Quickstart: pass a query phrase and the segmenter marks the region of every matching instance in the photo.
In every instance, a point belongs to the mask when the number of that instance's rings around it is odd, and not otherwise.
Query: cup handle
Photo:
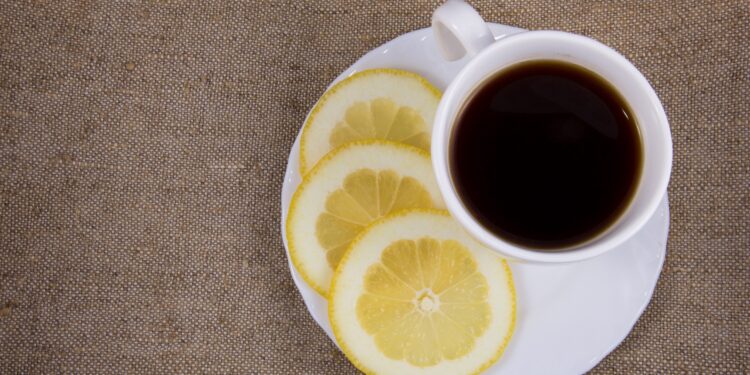
[[[442,55],[447,60],[451,61],[460,59],[466,55],[473,56],[494,42],[494,36],[485,22],[473,7],[461,0],[448,0],[434,11],[432,18],[432,30]]]

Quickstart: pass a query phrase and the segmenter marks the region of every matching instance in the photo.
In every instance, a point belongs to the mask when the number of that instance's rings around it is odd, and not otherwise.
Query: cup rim
[[[459,73],[444,92],[435,116],[431,146],[433,167],[439,188],[448,209],[454,217],[471,235],[494,251],[511,258],[532,262],[549,263],[561,263],[578,261],[594,257],[617,247],[637,233],[654,213],[666,191],[670,177],[672,160],[672,144],[668,120],[662,105],[653,88],[639,70],[623,56],[613,49],[593,39],[580,35],[559,31],[540,30],[523,32],[508,36],[494,43],[475,56]],[[666,156],[659,168],[665,172],[658,176],[655,190],[662,193],[648,196],[638,196],[645,179],[643,174],[629,207],[603,235],[570,250],[544,251],[526,248],[505,240],[494,234],[473,217],[461,201],[450,177],[450,166],[448,155],[451,134],[456,113],[453,109],[462,104],[465,97],[458,95],[459,84],[462,84],[473,69],[501,51],[539,38],[564,43],[577,43],[587,48],[596,49],[605,55],[609,63],[616,64],[618,69],[632,78],[639,91],[645,95],[658,120],[655,126],[666,127],[665,136]],[[643,208],[628,225],[613,234],[610,230],[623,222],[624,217],[633,214],[631,209],[636,200],[644,201]],[[525,60],[519,60],[504,65],[497,70]],[[475,80],[472,84],[477,84],[483,80]]]

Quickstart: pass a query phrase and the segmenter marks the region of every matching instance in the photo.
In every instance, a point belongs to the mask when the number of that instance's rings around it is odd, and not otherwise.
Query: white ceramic
[[[587,261],[556,265],[511,264],[516,284],[519,310],[516,331],[504,355],[496,365],[487,370],[486,374],[580,374],[592,368],[625,338],[651,299],[665,257],[668,226],[668,211],[666,196],[652,217],[637,235],[621,245],[619,249]],[[406,69],[423,75],[440,89],[445,89],[468,60],[446,62],[440,55],[430,29],[422,29],[401,36],[369,52],[340,75],[332,84],[358,71],[369,68],[386,67]],[[290,262],[291,275],[311,315],[333,341],[333,337],[327,314],[327,302],[303,281]],[[291,198],[301,179],[299,172],[299,136],[291,149],[281,195],[281,232],[287,247],[284,225]],[[489,24],[489,28],[498,39],[524,30],[496,24]]]
[[[558,31],[532,31],[520,33],[495,41],[487,25],[471,6],[461,1],[448,1],[434,12],[432,25],[438,44],[446,58],[453,59],[468,55],[470,60],[451,82],[443,95],[434,120],[432,139],[432,160],[438,184],[447,207],[454,218],[478,240],[507,258],[533,262],[568,262],[584,260],[614,249],[638,232],[653,214],[665,195],[671,171],[672,153],[671,133],[666,115],[656,94],[646,79],[626,58],[607,46],[587,37]],[[599,236],[579,246],[554,252],[535,251],[506,241],[492,233],[479,223],[461,202],[450,178],[448,154],[452,129],[457,113],[467,98],[485,79],[513,64],[536,59],[567,61],[586,68],[597,73],[613,85],[630,105],[640,130],[643,149],[643,167],[638,187],[629,207],[611,227]]]

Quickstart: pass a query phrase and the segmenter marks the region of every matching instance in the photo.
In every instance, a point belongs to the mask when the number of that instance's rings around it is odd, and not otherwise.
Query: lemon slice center
[[[421,312],[425,313],[429,313],[435,311],[439,309],[439,296],[435,295],[431,290],[427,289],[419,293],[415,299],[415,303]]]

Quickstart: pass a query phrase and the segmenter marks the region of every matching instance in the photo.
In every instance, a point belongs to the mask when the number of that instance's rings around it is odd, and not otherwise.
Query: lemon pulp
[[[287,237],[291,261],[305,280],[319,293],[326,295],[333,273],[349,244],[367,225],[383,216],[399,210],[419,208],[443,208],[443,203],[432,170],[428,153],[412,146],[388,141],[369,140],[349,143],[332,151],[317,164],[305,177],[292,198],[287,221]]]
[[[365,275],[364,292],[357,300],[357,318],[366,331],[374,337],[377,348],[389,358],[406,361],[420,367],[435,365],[442,360],[460,358],[472,350],[476,337],[484,333],[491,319],[490,308],[487,302],[488,291],[486,278],[477,271],[476,261],[466,248],[458,242],[450,240],[440,241],[426,236],[417,240],[398,240],[383,251],[380,262],[369,267]]]
[[[501,357],[515,326],[515,292],[511,273],[507,262],[469,236],[445,211],[430,209],[412,209],[390,214],[370,224],[352,242],[337,267],[329,295],[329,318],[337,341],[345,354],[356,367],[367,374],[475,374],[489,367]]]
[[[356,102],[347,109],[343,119],[334,128],[329,139],[331,147],[335,148],[350,142],[369,139],[384,139],[408,144],[429,151],[430,143],[429,134],[424,120],[416,110],[407,106],[398,106],[393,100],[386,98],[378,98],[368,102]]]
[[[363,168],[349,174],[343,181],[343,186],[328,195],[325,205],[325,212],[319,215],[316,224],[316,235],[320,244],[326,251],[326,257],[331,268],[335,269],[341,257],[352,239],[368,224],[376,219],[393,211],[411,208],[431,208],[433,204],[429,194],[420,182],[411,177],[402,177],[393,170],[385,170],[377,171],[367,168]]]
[[[432,126],[435,112],[439,103],[440,91],[419,75],[403,70],[382,68],[365,70],[354,74],[331,87],[319,100],[313,108],[305,122],[300,143],[300,170],[303,175],[307,174],[328,152],[350,142],[377,139],[402,143],[429,151]]]

